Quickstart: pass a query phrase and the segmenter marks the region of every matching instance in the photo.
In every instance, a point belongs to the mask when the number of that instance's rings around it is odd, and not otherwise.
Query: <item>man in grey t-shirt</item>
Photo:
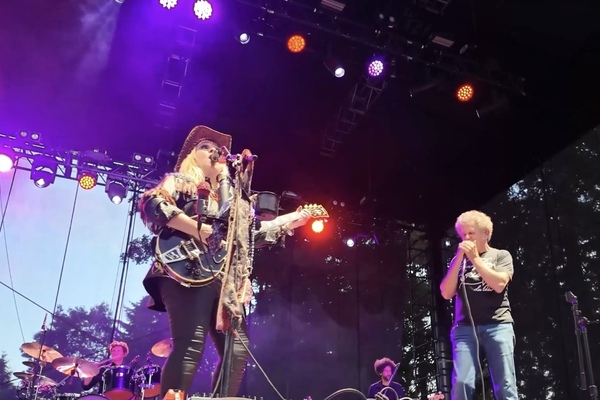
[[[472,400],[474,393],[477,370],[478,352],[477,346],[481,346],[485,352],[494,386],[494,393],[497,400],[518,400],[514,360],[514,349],[515,339],[510,304],[508,298],[508,286],[514,272],[512,257],[508,251],[492,248],[489,243],[493,229],[492,220],[485,214],[475,210],[465,212],[458,217],[455,228],[462,241],[440,286],[442,296],[448,300],[455,297],[455,319],[451,334],[454,367],[451,400]]]

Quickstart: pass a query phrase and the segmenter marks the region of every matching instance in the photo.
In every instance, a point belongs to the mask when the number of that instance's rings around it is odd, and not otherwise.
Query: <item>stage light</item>
[[[41,138],[41,136],[39,133],[33,132],[32,133],[25,131],[21,131],[20,130],[19,135],[22,139],[29,139],[33,142],[40,142]]]
[[[205,20],[211,17],[213,11],[212,6],[208,1],[204,0],[198,0],[194,5],[194,12],[197,17],[202,20]]]
[[[31,171],[30,177],[34,183],[36,187],[40,188],[44,188],[54,183],[57,166],[55,165],[46,165],[36,160]]]
[[[288,39],[287,44],[288,50],[293,53],[298,53],[305,49],[306,43],[306,42],[303,36],[299,35],[293,35]]]
[[[474,94],[474,90],[472,86],[468,84],[463,84],[457,89],[456,94],[457,99],[461,102],[466,102],[472,99],[472,98]]]
[[[312,231],[316,233],[321,233],[324,229],[324,224],[323,220],[316,220],[312,222],[311,227]]]
[[[244,32],[245,33],[241,33],[238,37],[238,40],[240,44],[245,44],[249,43],[250,39],[250,35],[249,34]]]
[[[14,166],[14,158],[9,155],[2,153],[0,153],[0,172],[7,172],[11,170]]]
[[[115,204],[120,204],[127,196],[127,185],[120,181],[112,180],[108,181],[105,187],[105,191],[110,200]]]
[[[160,0],[160,4],[164,7],[168,9],[170,9],[176,6],[177,4],[177,0]]]
[[[138,153],[134,153],[132,157],[132,161],[137,164],[143,164],[151,166],[154,165],[155,160],[154,157]]]
[[[97,180],[97,178],[95,174],[88,172],[85,172],[81,173],[78,179],[79,185],[82,189],[87,190],[89,190],[96,186]]]
[[[355,243],[355,240],[352,238],[347,238],[345,241],[346,246],[352,248],[350,247],[354,247]]]
[[[345,74],[345,70],[341,64],[339,60],[334,57],[327,57],[324,62],[325,66],[335,77],[340,78],[344,76]]]
[[[384,66],[383,62],[380,60],[376,59],[376,60],[371,61],[369,65],[368,66],[368,74],[373,77],[375,77],[379,76],[383,72]]]

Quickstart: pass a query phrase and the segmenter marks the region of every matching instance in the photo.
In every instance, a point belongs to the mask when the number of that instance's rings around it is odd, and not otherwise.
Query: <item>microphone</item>
[[[45,315],[41,329],[43,330],[41,331],[46,331],[47,327],[46,329],[47,314],[45,314]]]
[[[224,146],[220,147],[222,148],[217,149],[213,152],[210,154],[209,158],[212,162],[217,163],[222,163],[222,164],[226,163],[229,153],[228,149]]]
[[[136,364],[139,357],[139,355],[137,355],[129,362],[131,363],[128,365],[133,366]]]
[[[206,222],[207,216],[208,199],[211,191],[211,187],[207,179],[199,184],[197,188],[197,201],[196,208],[198,227],[200,231],[201,223]]]
[[[218,201],[219,213],[222,213],[224,204],[228,201],[230,197],[231,183],[231,177],[227,174],[217,174],[218,189],[219,197]]]
[[[565,298],[568,303],[575,304],[578,302],[577,296],[576,296],[570,291],[569,291],[565,293]]]

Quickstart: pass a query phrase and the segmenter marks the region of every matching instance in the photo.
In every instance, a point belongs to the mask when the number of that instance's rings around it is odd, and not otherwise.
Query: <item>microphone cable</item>
[[[476,355],[478,367],[479,370],[482,388],[483,398],[485,398],[485,386],[480,356],[480,343],[474,321],[471,310],[470,303],[468,297],[468,293],[466,287],[465,274],[466,266],[466,262],[467,258],[464,255],[461,275],[462,287],[467,311],[473,332],[476,344]],[[472,266],[472,270],[476,267]]]

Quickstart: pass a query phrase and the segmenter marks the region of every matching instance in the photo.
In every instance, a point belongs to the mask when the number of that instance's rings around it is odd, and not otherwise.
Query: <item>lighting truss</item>
[[[326,129],[322,140],[321,155],[328,157],[334,157],[345,137],[351,134],[386,86],[387,82],[385,79],[377,78],[373,78],[363,74],[352,88],[347,99],[340,107],[337,116],[332,124]]]
[[[451,1],[452,0],[416,0],[415,3],[416,5],[421,7],[428,11],[439,15],[443,15],[444,11]]]
[[[35,165],[46,163],[56,165],[55,176],[77,181],[80,173],[85,172],[92,172],[98,174],[97,184],[105,186],[108,181],[118,179],[128,183],[133,190],[143,191],[156,185],[160,178],[156,167],[149,165],[143,165],[131,162],[124,162],[116,161],[105,154],[96,150],[88,151],[61,150],[48,147],[42,144],[23,141],[17,136],[13,136],[0,133],[0,152],[5,151],[11,152],[15,158],[14,168],[20,170],[31,171]]]
[[[178,24],[175,28],[175,40],[166,61],[159,94],[158,109],[156,125],[165,130],[171,130],[175,122],[176,114],[183,88],[189,68],[189,64],[197,41],[197,30]]]
[[[404,60],[411,63],[420,64],[471,80],[484,82],[488,85],[521,95],[525,94],[523,90],[523,78],[497,69],[491,70],[478,60],[470,59],[460,53],[456,54],[450,49],[440,49],[430,43],[429,38],[422,41],[407,39],[402,32],[367,25],[325,12],[319,8],[311,7],[293,0],[236,0],[241,4],[260,10],[263,14],[298,24],[303,26],[308,30],[318,32],[363,46],[367,49],[381,55],[390,60]],[[427,3],[436,2],[431,0]]]

